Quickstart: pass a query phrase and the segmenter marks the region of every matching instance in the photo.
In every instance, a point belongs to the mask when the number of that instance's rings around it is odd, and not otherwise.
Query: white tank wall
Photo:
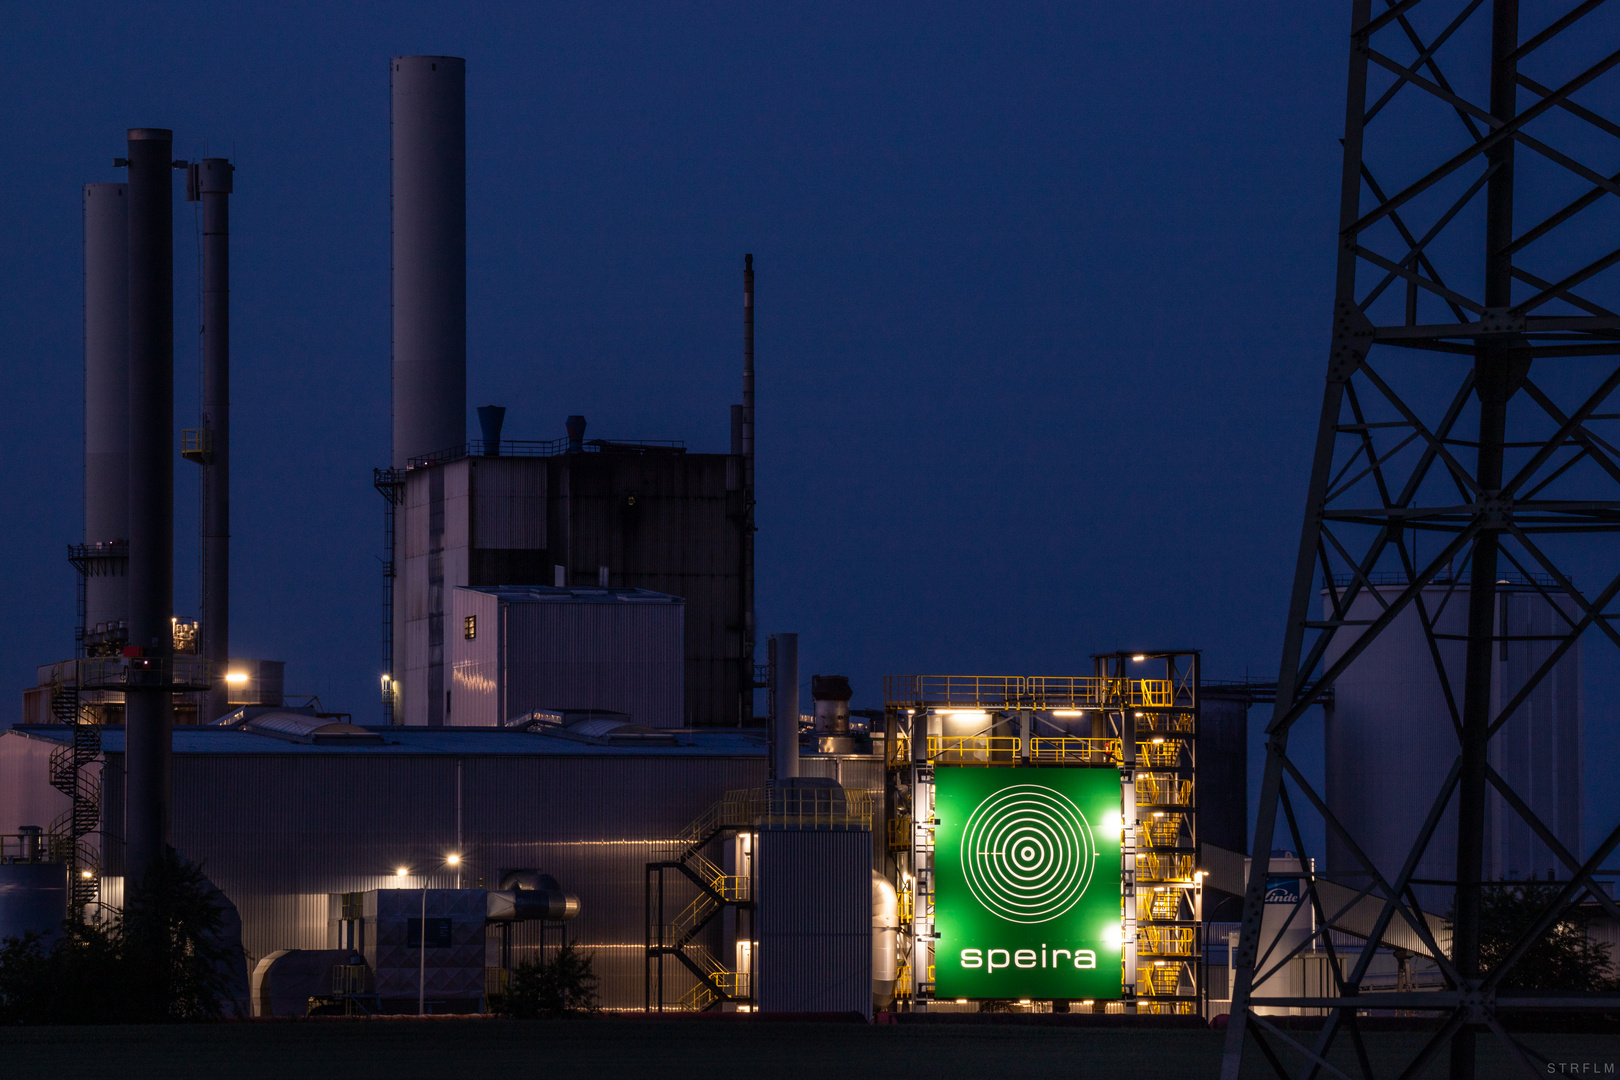
[[[1459,749],[1440,678],[1415,606],[1402,613],[1338,680],[1326,725],[1325,796],[1331,808],[1387,880],[1397,875]],[[1581,716],[1581,663],[1578,643],[1492,742],[1491,761],[1571,849],[1580,850]],[[1543,846],[1493,790],[1488,808],[1485,873],[1491,878],[1525,877],[1554,865]],[[1493,713],[1516,692],[1551,650],[1547,642],[1509,642],[1494,651]],[[1546,632],[1558,615],[1540,594],[1523,585],[1502,587],[1509,636]],[[1437,585],[1425,590],[1423,601],[1439,635],[1466,635],[1468,597],[1466,586]],[[1456,816],[1449,808],[1414,874],[1419,878],[1451,880],[1456,870]],[[1465,643],[1460,640],[1440,640],[1438,650],[1460,709]],[[1327,873],[1350,881],[1359,864],[1330,832],[1327,842]],[[1377,598],[1364,593],[1351,608],[1351,619],[1372,621],[1383,609]],[[1349,626],[1337,635],[1324,660],[1331,666],[1363,630]],[[1424,903],[1444,909],[1450,888],[1428,887],[1417,890]],[[1386,603],[1399,595],[1398,586],[1381,587]],[[1331,616],[1331,599],[1323,593],[1323,617]]]

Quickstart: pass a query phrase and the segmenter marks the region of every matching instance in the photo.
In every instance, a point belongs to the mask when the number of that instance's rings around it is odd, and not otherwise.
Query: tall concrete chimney
[[[404,468],[410,459],[466,443],[466,261],[465,62],[461,57],[409,56],[391,60],[393,356],[393,467]]]
[[[153,659],[159,675],[172,658],[174,454],[173,369],[172,131],[140,128],[128,131],[129,433],[129,644]],[[126,693],[125,882],[138,881],[163,852],[169,830],[172,699],[161,677],[141,687],[133,677]]]
[[[129,225],[127,184],[100,183],[83,186],[84,267],[85,439],[84,541],[93,554],[86,564],[96,571],[85,576],[86,630],[128,619],[128,582],[125,559],[111,554],[110,545],[126,543],[129,537]],[[93,553],[107,551],[105,558]]]
[[[201,653],[211,664],[212,687],[207,696],[201,722],[208,723],[229,712],[226,677],[229,658],[230,423],[229,294],[229,205],[234,167],[226,158],[205,158],[196,166],[194,188],[202,211],[203,256],[203,412],[201,426],[208,444],[202,457],[203,511],[201,526]]]

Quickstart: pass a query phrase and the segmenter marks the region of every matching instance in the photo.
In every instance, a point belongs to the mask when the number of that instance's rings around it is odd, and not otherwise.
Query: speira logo
[[[1097,850],[1089,823],[1077,805],[1054,788],[1035,784],[1016,784],[989,795],[974,809],[963,829],[962,848],[964,878],[975,899],[994,914],[1014,923],[1033,924],[1048,922],[1066,913],[1084,894],[1093,874]]]

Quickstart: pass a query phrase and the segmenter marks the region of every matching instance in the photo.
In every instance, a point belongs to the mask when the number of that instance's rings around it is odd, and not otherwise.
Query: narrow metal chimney
[[[96,571],[85,575],[85,630],[128,619],[128,581],[123,546],[129,538],[129,201],[126,183],[96,183],[83,186],[84,268],[85,429],[84,539],[88,564]]]
[[[412,458],[460,446],[466,442],[466,259],[465,62],[461,57],[407,56],[391,60],[392,229],[393,241],[393,466],[403,469]]]
[[[230,657],[229,642],[230,435],[229,286],[229,205],[234,167],[226,158],[204,158],[196,167],[195,192],[201,203],[203,239],[203,443],[203,509],[200,552],[201,604],[201,653],[212,664],[212,681],[201,722],[211,722],[229,711],[226,677]]]
[[[505,411],[504,407],[492,405],[478,407],[477,413],[483,440],[483,456],[499,456],[501,434]]]
[[[752,254],[745,254],[744,281],[744,343],[743,400],[739,421],[740,435],[738,452],[742,455],[743,516],[741,541],[742,611],[743,635],[740,679],[743,690],[740,724],[753,721],[757,637],[755,603],[755,455],[754,310],[754,276]]]
[[[774,661],[774,693],[775,714],[773,718],[773,777],[778,783],[799,776],[799,691],[797,633],[779,633],[772,636]]]
[[[173,656],[173,364],[172,131],[140,128],[128,131],[129,433],[129,593],[129,644],[144,656],[154,658],[159,674]],[[161,854],[167,842],[169,825],[172,701],[164,679],[132,681],[126,692],[125,882],[138,881]]]

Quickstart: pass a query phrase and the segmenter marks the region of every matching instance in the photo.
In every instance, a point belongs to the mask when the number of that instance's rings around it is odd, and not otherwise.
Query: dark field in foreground
[[[673,1021],[612,1018],[574,1021],[414,1020],[273,1022],[163,1027],[18,1028],[0,1031],[0,1077],[113,1080],[205,1076],[238,1080],[322,1076],[354,1080],[488,1076],[655,1077],[659,1080],[713,1080],[717,1077],[924,1077],[941,1080],[974,1077],[1213,1077],[1218,1071],[1223,1033],[1197,1030],[1116,1030],[939,1025],[870,1027],[857,1024]],[[1620,1061],[1620,1037],[1613,1035],[1529,1035],[1529,1043],[1559,1061],[1590,1063],[1584,1075],[1605,1075],[1605,1064]],[[1393,1075],[1396,1056],[1422,1045],[1422,1034],[1383,1031],[1366,1036],[1378,1075]],[[1480,1038],[1482,1077],[1517,1076],[1489,1036]],[[1245,1076],[1271,1075],[1255,1052],[1246,1059]],[[1334,1054],[1335,1065],[1360,1076],[1351,1057]],[[1444,1076],[1444,1056],[1425,1075]]]

